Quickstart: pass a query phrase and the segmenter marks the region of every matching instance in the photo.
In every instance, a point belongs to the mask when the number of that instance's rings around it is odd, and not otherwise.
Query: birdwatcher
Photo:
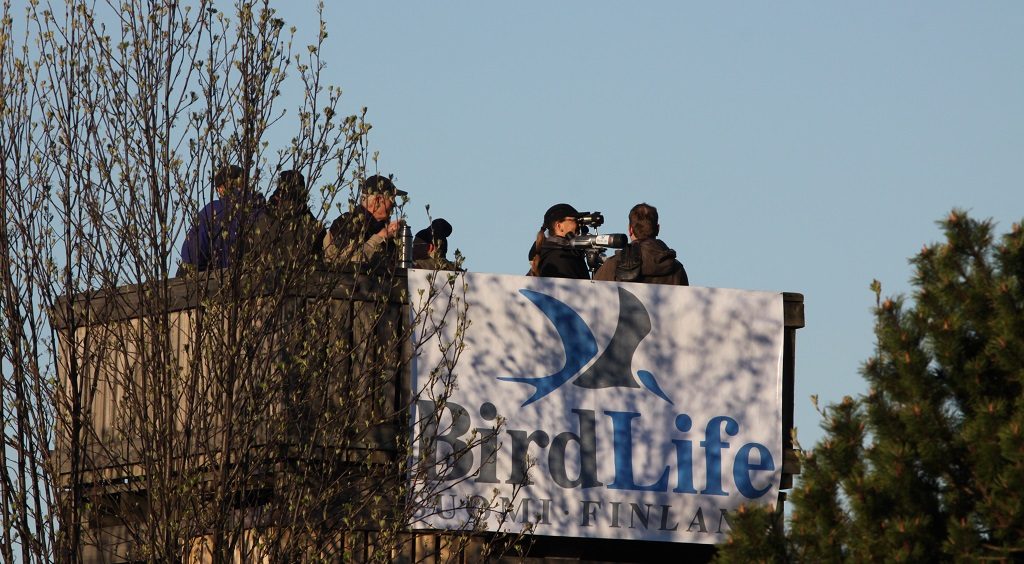
[[[395,264],[397,253],[396,236],[404,223],[400,220],[390,220],[397,198],[407,196],[407,192],[397,188],[391,178],[380,175],[375,175],[363,180],[359,193],[359,203],[353,210],[343,213],[333,222],[324,239],[324,256],[327,261],[340,264],[351,263]]]
[[[213,176],[213,182],[218,198],[204,206],[186,235],[181,251],[181,261],[177,273],[178,277],[190,271],[203,271],[227,267],[239,261],[252,245],[246,241],[251,238],[254,224],[264,212],[264,199],[244,183],[244,169],[236,165],[226,165],[219,168]]]
[[[430,226],[417,232],[413,240],[413,251],[412,256],[415,268],[437,270],[458,270],[455,264],[447,258],[448,240],[453,231],[452,225],[443,218],[437,218],[432,221]]]
[[[326,231],[310,210],[308,203],[309,192],[303,174],[296,170],[286,170],[279,174],[276,190],[269,199],[266,206],[266,212],[259,221],[261,241],[261,253],[266,259],[266,267],[271,268],[287,267],[292,268],[304,265],[315,265],[322,260],[322,244]]]
[[[580,279],[591,279],[584,254],[570,246],[570,237],[576,234],[578,212],[572,205],[561,203],[552,206],[546,211],[541,229],[538,233],[528,255],[531,265],[529,275],[535,276]]]
[[[688,276],[682,264],[677,258],[677,253],[657,237],[660,230],[658,211],[655,207],[645,203],[639,203],[629,211],[629,230],[630,244],[605,261],[595,274],[594,280],[676,285],[689,286]]]

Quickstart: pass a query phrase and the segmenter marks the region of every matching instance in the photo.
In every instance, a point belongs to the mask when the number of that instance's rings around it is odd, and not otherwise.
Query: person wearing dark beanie
[[[457,266],[447,258],[448,240],[454,230],[452,226],[446,219],[438,218],[433,220],[430,226],[417,232],[414,237],[413,244],[413,262],[415,268],[438,270],[458,270]]]

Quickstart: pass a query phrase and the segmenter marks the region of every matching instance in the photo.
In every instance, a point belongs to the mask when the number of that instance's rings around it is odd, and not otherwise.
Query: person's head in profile
[[[531,266],[528,275],[579,279],[589,279],[590,275],[584,256],[570,247],[570,237],[577,233],[579,212],[571,205],[566,203],[560,203],[552,206],[545,212],[542,225],[530,250],[529,257]]]
[[[382,175],[375,175],[365,179],[361,186],[361,204],[378,222],[390,218],[398,197],[408,195],[405,191],[398,189],[390,178]]]
[[[220,198],[224,198],[230,194],[234,194],[239,192],[242,186],[244,175],[244,171],[240,166],[234,165],[222,165],[215,173],[213,177],[213,183],[217,193]]]

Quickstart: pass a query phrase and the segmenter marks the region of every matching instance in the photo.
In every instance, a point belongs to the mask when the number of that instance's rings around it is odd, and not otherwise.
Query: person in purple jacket
[[[209,203],[200,211],[195,222],[186,235],[181,251],[181,264],[176,275],[180,276],[189,271],[203,271],[228,267],[240,259],[249,245],[244,242],[253,237],[251,231],[257,220],[264,212],[264,203],[260,194],[255,194],[244,185],[244,170],[237,165],[226,165],[218,169],[213,178],[219,199]]]

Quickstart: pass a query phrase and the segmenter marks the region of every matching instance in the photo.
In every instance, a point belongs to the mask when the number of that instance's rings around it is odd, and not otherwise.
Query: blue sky
[[[685,3],[681,2],[358,3],[338,2],[327,5],[329,80],[344,89],[343,104],[351,112],[368,106],[372,147],[380,152],[380,168],[411,193],[409,216],[415,230],[426,224],[425,204],[456,227],[449,244],[464,251],[470,270],[514,274],[527,270],[526,252],[547,207],[561,201],[606,214],[605,232],[625,231],[627,209],[643,200],[659,207],[663,239],[678,250],[694,285],[801,292],[805,295],[807,327],[797,334],[796,424],[803,444],[810,447],[821,435],[809,395],[831,402],[866,390],[857,370],[873,349],[870,281],[878,277],[886,294],[910,291],[907,258],[941,235],[935,223],[955,206],[998,221],[1000,233],[1024,216],[1024,3],[862,2]],[[315,13],[294,2],[280,12],[301,34],[315,30]]]

